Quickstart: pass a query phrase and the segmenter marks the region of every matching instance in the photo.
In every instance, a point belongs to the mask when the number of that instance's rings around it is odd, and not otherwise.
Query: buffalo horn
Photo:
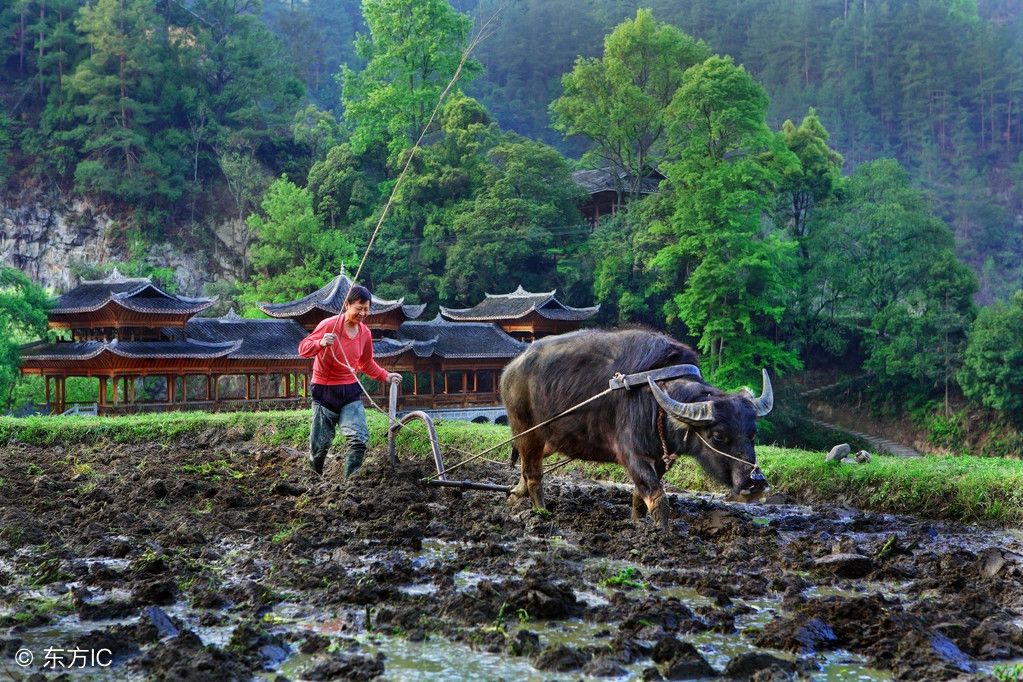
[[[648,383],[658,404],[669,414],[680,421],[696,426],[707,425],[713,423],[713,401],[705,401],[686,403],[677,401],[672,398],[654,382],[653,378],[648,378]]]
[[[773,409],[773,389],[766,369],[762,369],[763,385],[763,390],[761,396],[752,400],[757,417],[762,417],[768,414]]]

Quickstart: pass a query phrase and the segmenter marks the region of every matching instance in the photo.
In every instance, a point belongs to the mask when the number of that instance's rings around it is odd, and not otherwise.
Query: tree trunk
[[[44,97],[44,82],[43,73],[44,45],[43,47],[44,35],[43,30],[45,18],[45,0],[40,3],[39,15],[40,23],[38,37],[38,57],[37,70],[39,85],[39,90],[40,98]]]

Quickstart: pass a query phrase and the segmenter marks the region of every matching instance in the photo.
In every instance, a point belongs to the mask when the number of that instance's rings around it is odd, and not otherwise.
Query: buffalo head
[[[732,495],[744,500],[755,499],[768,489],[768,484],[758,467],[754,444],[757,430],[756,419],[769,413],[773,406],[773,391],[767,371],[763,369],[763,389],[759,398],[745,390],[732,395],[701,382],[683,381],[672,382],[667,391],[661,388],[650,378],[648,383],[657,402],[669,417],[669,446],[692,455],[712,478],[731,489]]]

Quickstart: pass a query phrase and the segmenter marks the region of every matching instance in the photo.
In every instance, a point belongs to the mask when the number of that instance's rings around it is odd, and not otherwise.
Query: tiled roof
[[[520,285],[513,293],[500,295],[486,294],[486,298],[474,307],[465,309],[454,309],[441,307],[441,313],[445,318],[456,321],[476,321],[517,319],[534,312],[549,319],[560,320],[582,321],[596,314],[599,310],[599,306],[584,308],[573,308],[560,303],[555,297],[555,291],[540,293],[527,292]]]
[[[183,334],[192,342],[215,343],[234,342],[240,345],[231,353],[230,358],[263,359],[298,359],[298,345],[308,332],[292,320],[241,319],[233,310],[221,318],[192,318],[188,322]]]
[[[112,302],[130,310],[138,312],[161,314],[196,314],[213,304],[214,299],[206,298],[192,298],[170,294],[155,286],[149,278],[125,278],[115,269],[110,276],[102,280],[83,281],[80,285],[59,297],[55,305],[49,312],[53,314],[69,314],[93,312]]]
[[[199,343],[188,339],[176,341],[89,341],[69,343],[48,343],[40,342],[23,346],[21,352],[23,360],[31,361],[88,360],[98,356],[105,351],[121,357],[134,359],[157,358],[196,359],[211,359],[229,355],[242,344],[238,341],[213,344]]]
[[[318,309],[330,315],[338,314],[353,282],[343,272],[322,288],[302,298],[287,303],[258,303],[259,308],[269,316],[277,318],[295,318],[312,310]],[[404,299],[386,300],[372,296],[370,310],[370,315],[379,315],[400,307],[404,315],[409,319],[416,319],[423,311],[426,305],[403,305]]]
[[[603,191],[616,191],[628,189],[631,184],[633,176],[622,169],[616,169],[609,166],[597,169],[574,171],[571,176],[573,181],[591,195]],[[658,191],[660,182],[663,178],[659,173],[654,172],[642,179],[640,189],[640,194],[651,194]]]
[[[168,340],[158,341],[90,341],[70,343],[34,343],[22,347],[22,358],[33,360],[88,360],[106,351],[127,358],[208,358],[227,357],[231,359],[299,360],[298,344],[308,333],[292,320],[257,320],[241,318],[232,311],[222,318],[191,318],[184,329],[165,328],[161,331]]]
[[[512,358],[522,352],[529,345],[514,339],[494,324],[473,322],[453,322],[442,319],[439,315],[432,321],[412,321],[403,323],[399,330],[398,342],[388,341],[396,346],[400,344],[406,344],[406,349],[410,348],[420,357],[427,357],[431,354],[450,359],[471,358]]]
[[[383,358],[396,357],[406,352],[411,351],[418,357],[426,358],[434,354],[436,346],[436,340],[422,341],[416,341],[409,339],[398,339],[385,338],[373,340],[374,358]]]

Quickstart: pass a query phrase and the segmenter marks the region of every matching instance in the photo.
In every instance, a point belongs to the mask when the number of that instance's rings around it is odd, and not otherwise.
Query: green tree
[[[821,122],[814,109],[810,109],[798,127],[789,120],[782,125],[782,132],[785,145],[799,160],[799,166],[791,166],[780,182],[776,222],[788,230],[796,239],[801,240],[807,235],[810,217],[814,207],[832,197],[840,185],[843,159],[839,153],[828,146],[829,134]],[[801,252],[805,259],[805,248]]]
[[[869,345],[872,350],[866,367],[878,373],[888,385],[920,386],[919,397],[926,398],[940,390],[946,412],[950,411],[950,394],[966,348],[968,332],[975,316],[972,297],[977,288],[976,276],[948,250],[936,256],[919,288],[909,292],[903,299],[888,306],[874,318],[871,327],[881,342]]]
[[[21,271],[10,267],[0,267],[0,397],[7,410],[11,408],[12,392],[19,376],[19,343],[34,340],[45,336],[47,327],[46,311],[49,303],[49,298],[43,289],[34,283]]]
[[[214,146],[224,151],[261,153],[269,158],[274,145],[290,135],[290,128],[304,93],[304,88],[285,57],[280,44],[253,11],[259,6],[236,0],[196,0],[192,8],[195,64],[202,90],[201,96],[215,130]]]
[[[246,223],[257,241],[251,251],[251,262],[254,272],[252,278],[238,299],[246,305],[245,314],[258,314],[255,303],[262,301],[279,302],[296,299],[321,286],[324,281],[337,274],[344,264],[352,268],[357,262],[355,248],[339,230],[325,230],[313,210],[311,192],[294,184],[285,176],[275,181],[268,189],[260,205],[266,217],[256,214],[250,215]]]
[[[338,122],[331,112],[322,110],[311,104],[296,114],[292,126],[292,135],[295,143],[306,147],[310,150],[311,164],[323,159],[328,151],[341,141],[341,133]]]
[[[1018,420],[1023,411],[1023,291],[1017,291],[1008,302],[990,306],[981,310],[972,331],[958,378],[964,393],[967,397],[987,407],[1005,412]]]
[[[660,327],[664,320],[663,312],[671,293],[657,286],[656,271],[649,266],[656,254],[674,240],[671,231],[664,227],[673,212],[673,200],[666,191],[633,202],[609,217],[600,221],[587,241],[593,260],[593,293],[597,302],[601,303],[600,318],[610,324],[638,323]]]
[[[383,178],[384,172],[381,166],[374,175],[370,159],[372,152],[361,156],[354,155],[350,144],[346,142],[335,146],[328,150],[324,159],[313,164],[308,177],[308,188],[313,192],[315,210],[320,219],[334,229],[343,226],[352,226],[365,219],[379,198],[379,183]]]
[[[768,366],[778,371],[799,366],[796,354],[777,341],[776,325],[780,321],[793,277],[794,243],[764,225],[764,218],[774,206],[776,188],[782,175],[799,162],[765,123],[766,93],[742,67],[735,66],[730,58],[714,57],[687,70],[670,109],[669,141],[678,160],[665,165],[674,196],[674,210],[666,226],[653,225],[654,234],[670,232],[671,240],[652,259],[659,290],[671,294],[665,309],[669,323],[677,319],[693,334],[711,372],[724,381],[754,380],[757,367]]]
[[[574,69],[563,77],[564,94],[550,105],[555,128],[567,136],[580,135],[590,140],[593,146],[584,160],[627,170],[632,180],[620,190],[636,198],[639,194],[642,178],[663,160],[664,144],[669,118],[667,110],[682,83],[684,70],[708,58],[709,50],[705,44],[684,34],[675,27],[655,21],[650,11],[640,9],[634,19],[623,22],[605,38],[603,58],[577,59]]]
[[[558,152],[544,144],[509,135],[505,140],[491,149],[486,156],[492,167],[488,181],[481,191],[453,219],[451,231],[454,242],[449,248],[438,291],[440,298],[454,305],[471,305],[482,299],[486,292],[497,293],[521,284],[528,289],[544,289],[557,281],[557,257],[571,258],[566,251],[578,238],[569,228],[583,223],[574,204],[580,191],[571,181],[567,164]]]
[[[166,39],[167,33],[160,17],[154,10],[152,0],[98,0],[96,4],[83,7],[76,23],[90,49],[90,57],[78,65],[69,82],[76,125],[69,135],[78,144],[83,156],[75,168],[76,185],[80,191],[123,200],[150,203],[173,201],[182,195],[186,166],[179,149],[179,134],[174,127],[173,111],[179,102],[175,86],[181,80]]]
[[[377,143],[385,144],[393,160],[416,139],[428,120],[443,90],[455,72],[470,35],[472,20],[453,9],[447,0],[363,0],[363,16],[370,35],[359,34],[356,43],[356,52],[367,64],[360,72],[343,65],[341,75],[344,119],[351,131],[353,149],[360,154]],[[461,72],[460,83],[466,85],[481,68],[475,60],[469,60]]]
[[[865,347],[867,367],[878,373],[884,391],[894,395],[924,397],[944,382],[955,368],[954,358],[938,357],[947,350],[956,355],[973,317],[971,300],[977,281],[955,255],[952,232],[933,211],[925,194],[911,185],[907,172],[895,160],[885,159],[860,166],[848,182],[845,200],[824,211],[819,226],[809,238],[810,261],[815,265],[808,275],[820,293],[818,315],[822,326],[848,330]],[[912,349],[917,359],[905,356]]]

